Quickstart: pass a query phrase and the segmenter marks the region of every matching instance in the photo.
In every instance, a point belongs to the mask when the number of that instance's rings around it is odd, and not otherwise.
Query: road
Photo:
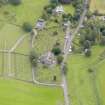
[[[64,59],[61,65],[62,77],[62,86],[64,93],[64,100],[65,98],[64,102],[65,100],[65,105],[72,105],[71,102],[71,100],[69,96],[68,87],[67,83],[66,76],[63,71],[64,71],[64,67],[65,63],[67,60],[69,52],[70,46],[72,46],[72,42],[74,38],[78,32],[80,28],[83,23],[85,16],[87,12],[87,10],[88,0],[85,0],[84,3],[83,8],[83,12],[79,21],[79,23],[77,27],[73,33],[70,32],[70,28],[68,27],[66,31],[66,33],[67,39],[65,40],[64,51]]]

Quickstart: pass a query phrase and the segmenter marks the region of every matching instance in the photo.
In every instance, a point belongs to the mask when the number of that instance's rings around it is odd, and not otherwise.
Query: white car
[[[72,49],[70,47],[69,52],[72,52]]]
[[[72,46],[70,46],[70,49],[72,49]]]

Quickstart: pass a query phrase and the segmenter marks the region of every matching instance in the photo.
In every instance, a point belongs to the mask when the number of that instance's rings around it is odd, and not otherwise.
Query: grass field
[[[11,5],[7,5],[0,8],[0,49],[9,49],[13,47],[13,46],[16,42],[22,35],[26,35],[30,33],[26,33],[21,29],[21,25],[25,22],[29,22],[34,26],[37,20],[42,14],[43,6],[47,4],[49,0],[39,0],[41,1],[35,0],[23,0],[21,5],[16,7]],[[62,90],[58,88],[39,87],[35,85],[25,83],[16,81],[14,80],[0,78],[0,105],[49,105],[58,105],[62,103],[63,103],[63,97]],[[18,55],[12,55],[11,60],[11,71],[10,71],[9,71],[9,67],[8,62],[9,64],[8,58],[8,54],[5,54],[1,53],[0,56],[0,74],[2,74],[3,73],[5,77],[9,74],[7,73],[11,72],[13,76],[20,79],[25,80],[32,80],[32,75],[30,63],[28,57],[26,57]],[[52,49],[53,45],[58,41],[61,43],[61,47],[63,47],[64,41],[64,32],[59,28],[53,29],[53,28],[49,30],[48,31],[44,30],[43,31],[38,33],[38,35],[37,39],[35,43],[35,49],[37,53],[41,54],[46,52]],[[57,67],[55,67],[49,71],[49,68],[39,68],[39,72],[38,72],[40,76],[37,77],[37,80],[44,81],[48,81],[46,82],[52,81],[53,74],[54,75],[60,75],[60,70],[57,65]],[[20,53],[29,54],[30,50],[29,46],[29,42],[30,38],[28,36],[15,50],[15,51]],[[72,5],[67,5],[69,6],[64,6],[65,11],[69,13],[73,14],[75,10]],[[53,36],[53,32],[57,30],[58,31],[58,35],[57,36]],[[56,81],[60,82],[61,78],[58,76]]]
[[[17,7],[10,5],[2,6],[0,9],[0,41],[1,39],[0,44],[0,48],[3,49],[4,47],[4,46],[8,49],[12,47],[19,37],[25,34],[27,34],[22,31],[21,27],[16,26],[18,25],[22,25],[25,22],[30,22],[33,26],[42,13],[43,7],[45,5],[49,2],[46,0],[46,3],[45,0],[38,1],[32,0],[28,1],[30,0],[23,0],[21,5],[19,6],[15,6]],[[26,38],[22,44],[17,50],[21,52],[21,53],[25,53],[29,52],[29,40]]]
[[[60,105],[58,104],[62,103],[63,99],[63,95],[61,89],[59,88],[55,88],[41,87],[34,85],[26,83],[13,80],[11,80],[0,78],[0,105],[49,105],[50,102],[50,105]]]
[[[73,105],[95,105],[99,104],[100,105],[104,105],[105,103],[104,98],[105,100],[105,88],[104,90],[105,86],[104,84],[105,76],[104,78],[105,73],[104,69],[105,67],[104,62],[99,65],[98,65],[93,62],[96,62],[98,57],[105,49],[105,48],[98,46],[94,46],[96,47],[93,47],[92,53],[92,57],[88,58],[86,58],[82,55],[77,54],[73,54],[68,61],[69,72],[68,73],[68,80],[70,96],[72,100]],[[93,74],[88,71],[88,67],[89,68],[91,67],[92,65],[92,67],[97,66]]]
[[[0,7],[0,19],[2,19],[6,21],[21,25],[25,22],[29,22],[33,24],[33,26],[35,22],[39,17],[42,13],[43,7],[44,6],[48,3],[48,0],[42,0],[38,1],[32,0],[28,1],[30,0],[22,0],[22,4],[18,6],[7,5],[2,7],[1,9]]]
[[[105,13],[105,0],[91,0],[90,6],[90,10],[93,11],[97,10],[101,13]]]

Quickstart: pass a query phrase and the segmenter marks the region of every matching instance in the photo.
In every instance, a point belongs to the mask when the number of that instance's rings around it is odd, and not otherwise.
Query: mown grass
[[[101,100],[105,101],[104,100],[105,96],[103,93],[104,93],[104,83],[103,81],[105,80],[104,75],[105,74],[104,69],[104,64],[103,64],[101,69],[99,65],[99,70],[97,74],[99,76],[95,78],[93,74],[88,71],[89,68],[96,65],[95,64],[95,63],[98,58],[99,55],[104,51],[104,47],[96,46],[94,47],[93,48],[92,53],[92,57],[88,58],[87,58],[82,55],[77,54],[73,54],[73,55],[69,57],[68,64],[69,71],[68,72],[68,80],[69,88],[69,92],[71,99],[73,105],[79,105],[83,104],[88,105],[95,105],[99,103],[103,104],[102,103]],[[102,73],[103,71],[103,75]],[[99,81],[98,79],[99,77]],[[98,88],[99,87],[101,88]]]
[[[92,12],[96,10],[97,10],[101,13],[105,13],[105,0],[91,0],[90,5],[90,9]]]
[[[50,102],[50,105],[57,105],[61,103],[63,103],[63,96],[62,92],[60,88],[56,88],[52,87],[54,88],[39,86],[41,87],[32,84],[21,82],[13,80],[0,78],[0,91],[1,89],[0,96],[0,105],[49,105]]]
[[[20,28],[10,24],[8,24],[4,22],[0,22],[1,25],[0,30],[0,49],[8,49],[12,47],[20,36],[22,36],[23,33],[24,35],[24,33]]]
[[[43,8],[48,2],[48,0],[42,0],[38,1],[32,0],[22,0],[22,4],[18,6],[8,5],[6,5],[0,8],[0,19],[7,20],[8,22],[12,22],[16,24],[22,25],[23,23],[28,21],[29,22],[34,25],[35,22],[39,17],[42,13]]]
[[[35,0],[23,0],[22,4],[20,6],[16,6],[16,7],[11,5],[7,5],[0,8],[0,48],[3,49],[9,49],[12,47],[19,37],[27,33],[23,32],[20,26],[25,22],[29,22],[34,26],[38,18],[42,15],[43,7],[45,5],[48,3],[48,0],[39,0],[41,1]],[[7,80],[5,80],[1,78],[0,81],[0,90],[1,88],[0,97],[0,105],[47,105],[58,105],[63,103],[63,99],[62,90],[58,88],[39,87],[37,86],[28,84],[21,82],[5,79]],[[52,49],[53,45],[58,41],[60,42],[62,47],[63,47],[64,39],[64,34],[62,30],[58,28],[57,29],[59,31],[57,36],[53,36],[53,34],[52,33],[57,30],[55,29],[51,29],[47,31],[45,30],[44,30],[38,34],[37,40],[35,44],[35,50],[40,54],[44,53]],[[12,56],[11,63],[11,73],[18,78],[25,80],[30,80],[32,79],[31,75],[32,75],[30,71],[31,71],[30,63],[28,59],[20,56]],[[49,78],[51,80],[53,75],[60,75],[58,69],[60,68],[56,67],[52,69],[57,69],[53,71],[48,71],[50,69],[44,69],[44,70],[49,72],[41,72],[41,73],[43,76],[39,78],[40,80],[45,79],[46,82]],[[29,37],[27,37],[15,51],[21,53],[29,53],[30,49],[29,48]],[[3,69],[3,73],[7,76],[9,72],[8,69],[8,54],[5,54],[4,57],[4,65],[2,65],[2,59],[3,55],[1,53],[0,58],[0,66],[1,72],[0,70],[1,73]],[[71,6],[67,5],[69,6],[64,6],[66,12],[73,14],[74,10],[74,8],[70,5]],[[58,76],[57,78],[59,82],[60,80],[60,76]],[[44,68],[40,68],[41,70],[42,71],[43,69]],[[54,71],[58,70],[57,71],[57,72]],[[17,59],[16,61],[14,60]]]
[[[49,2],[46,0],[47,1],[43,0],[39,1],[32,0],[28,1],[30,0],[23,0],[21,5],[17,6],[9,5],[10,4],[1,7],[0,10],[0,37],[1,41],[0,41],[2,46],[1,48],[5,46],[6,46],[7,50],[8,49],[13,46],[17,39],[21,36],[25,34],[22,30],[22,28],[20,27],[24,22],[28,22],[32,24],[34,27],[36,20],[37,22],[37,19],[41,16],[43,9],[43,7]],[[29,51],[29,42],[25,41],[26,42],[23,42],[19,51],[21,52],[23,52],[24,49],[24,53]],[[18,26],[19,24],[19,28]],[[27,41],[27,38],[26,39]],[[22,51],[21,50],[22,48]]]

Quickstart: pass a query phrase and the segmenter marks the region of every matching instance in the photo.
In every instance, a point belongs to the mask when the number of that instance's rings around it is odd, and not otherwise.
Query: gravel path
[[[65,105],[72,105],[71,100],[69,96],[68,87],[66,77],[63,71],[64,71],[63,68],[64,70],[65,61],[66,63],[69,52],[70,46],[72,46],[72,42],[74,38],[78,32],[80,28],[83,23],[85,16],[87,12],[87,8],[88,0],[85,0],[84,3],[84,7],[83,5],[84,9],[82,10],[84,10],[81,16],[79,23],[77,27],[73,33],[70,32],[70,28],[68,27],[66,31],[66,33],[67,39],[65,40],[64,51],[64,59],[61,65],[62,77],[62,86],[64,93]]]

